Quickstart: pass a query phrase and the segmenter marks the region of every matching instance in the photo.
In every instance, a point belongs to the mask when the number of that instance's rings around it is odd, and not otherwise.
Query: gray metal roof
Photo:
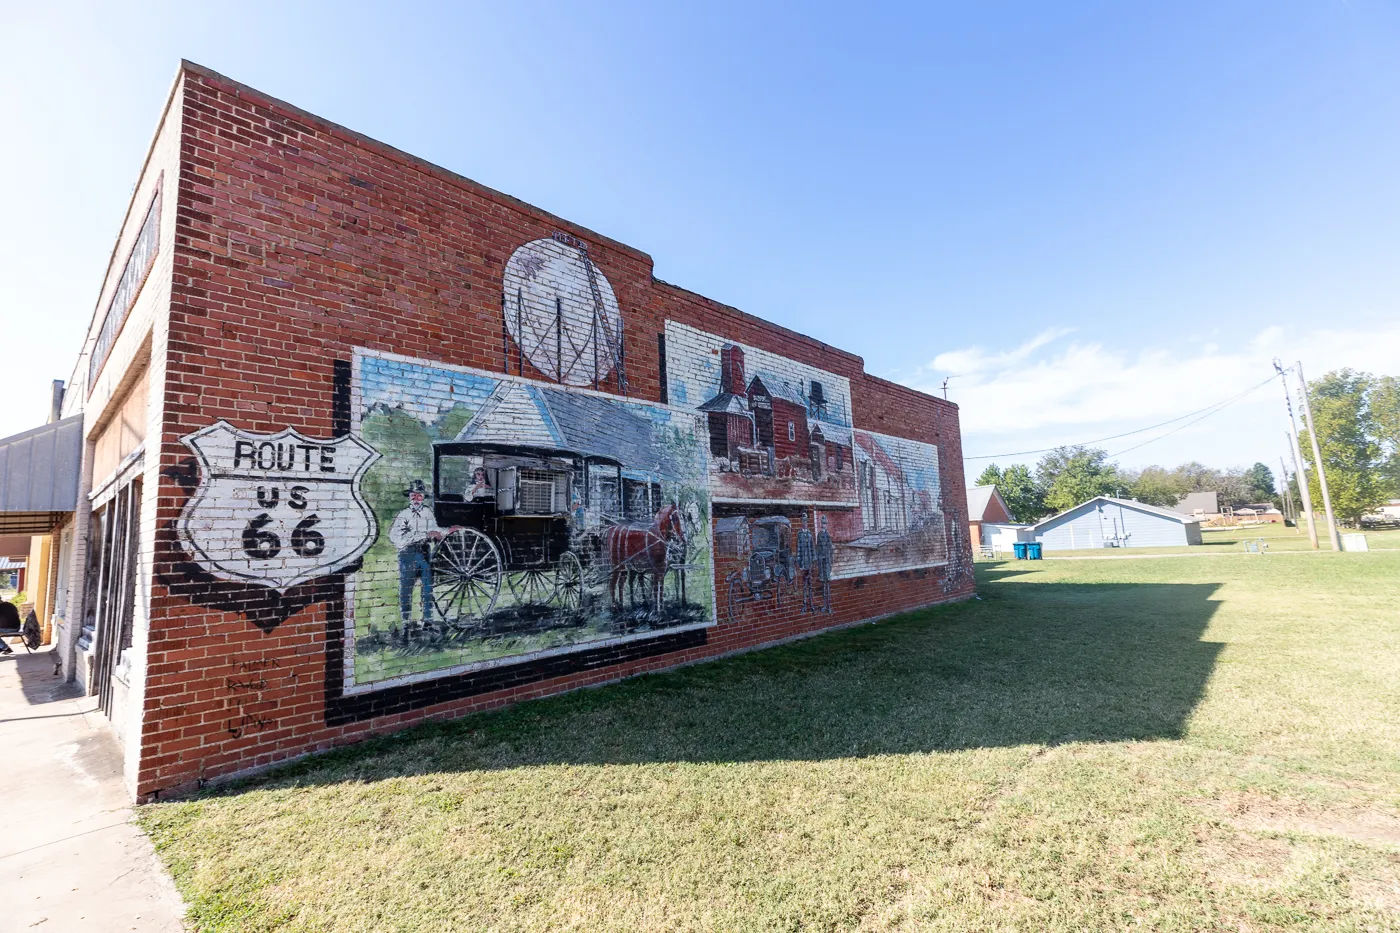
[[[1197,509],[1207,514],[1214,514],[1220,511],[1218,500],[1218,491],[1203,491],[1190,493],[1182,497],[1173,510],[1186,515],[1192,515]]]
[[[1134,500],[1128,500],[1107,496],[1098,496],[1043,520],[1030,527],[1037,529],[1057,523],[1084,508],[1097,502],[1107,502],[1148,514],[1165,518],[1185,524],[1194,524],[1199,523],[1195,517],[1181,514],[1177,512],[1153,506]]]
[[[83,446],[83,415],[77,415],[0,440],[0,513],[38,513],[71,512],[76,508]]]
[[[983,521],[987,508],[991,502],[994,495],[1000,500],[1001,496],[994,485],[968,487],[966,491],[969,521]],[[1005,501],[1001,503],[1005,508]]]

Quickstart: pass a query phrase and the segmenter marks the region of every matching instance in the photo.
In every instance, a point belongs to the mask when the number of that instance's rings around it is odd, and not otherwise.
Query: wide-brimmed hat
[[[414,479],[409,484],[408,488],[404,490],[404,495],[408,496],[415,493],[424,495],[426,497],[431,495],[424,483],[421,479]]]

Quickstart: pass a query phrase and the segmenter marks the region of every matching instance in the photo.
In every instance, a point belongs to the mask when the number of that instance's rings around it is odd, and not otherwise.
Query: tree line
[[[1394,497],[1400,497],[1400,379],[1343,369],[1328,373],[1308,385],[1309,398],[1334,512],[1339,522],[1352,527],[1359,526],[1361,518]],[[1315,510],[1322,509],[1321,488],[1314,465],[1310,436],[1305,429],[1299,437]]]
[[[1151,466],[1136,470],[1125,469],[1110,461],[1106,450],[1082,446],[1065,446],[1047,452],[1036,465],[988,466],[977,479],[977,485],[995,485],[1017,523],[1030,523],[1101,495],[1132,499],[1170,509],[1190,492],[1217,492],[1220,508],[1267,502],[1281,504],[1275,476],[1262,461],[1247,468],[1215,469],[1193,461],[1170,468]],[[1337,519],[1352,526],[1391,497],[1400,496],[1400,380],[1342,369],[1309,383],[1308,392]],[[1315,508],[1321,509],[1321,496],[1307,433],[1300,437]]]
[[[1030,523],[1101,495],[1136,500],[1159,507],[1173,508],[1186,494],[1203,491],[1218,492],[1221,507],[1241,507],[1250,503],[1278,502],[1274,473],[1261,462],[1246,469],[1215,469],[1193,461],[1170,468],[1151,466],[1138,470],[1124,469],[1109,461],[1106,450],[1079,446],[1066,446],[1047,452],[1035,467],[1016,463],[1004,469],[993,463],[977,478],[977,485],[995,485],[1017,523]]]

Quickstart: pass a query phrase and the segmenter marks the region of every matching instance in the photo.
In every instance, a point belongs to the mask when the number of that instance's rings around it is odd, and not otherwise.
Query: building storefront
[[[126,748],[128,784],[144,800],[403,725],[572,689],[972,595],[972,579],[957,407],[866,374],[860,358],[655,279],[648,255],[187,63],[181,68],[133,198],[62,414],[81,426],[82,462],[78,500],[60,530],[53,612],[67,672],[99,696]]]

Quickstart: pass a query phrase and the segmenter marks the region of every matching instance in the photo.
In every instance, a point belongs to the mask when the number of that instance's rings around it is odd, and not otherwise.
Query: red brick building
[[[646,254],[188,63],[179,72],[120,234],[62,414],[84,418],[83,493],[66,533],[60,638],[67,673],[98,693],[125,746],[132,794],[147,799],[423,720],[460,715],[972,595],[957,407],[867,374],[859,357],[656,279]],[[786,469],[749,477],[716,456],[702,402],[719,390],[770,399],[772,446]],[[720,349],[739,345],[747,382],[724,385]],[[795,469],[814,457],[843,471]],[[868,517],[899,507],[899,523]],[[718,525],[733,549],[714,550]]]

